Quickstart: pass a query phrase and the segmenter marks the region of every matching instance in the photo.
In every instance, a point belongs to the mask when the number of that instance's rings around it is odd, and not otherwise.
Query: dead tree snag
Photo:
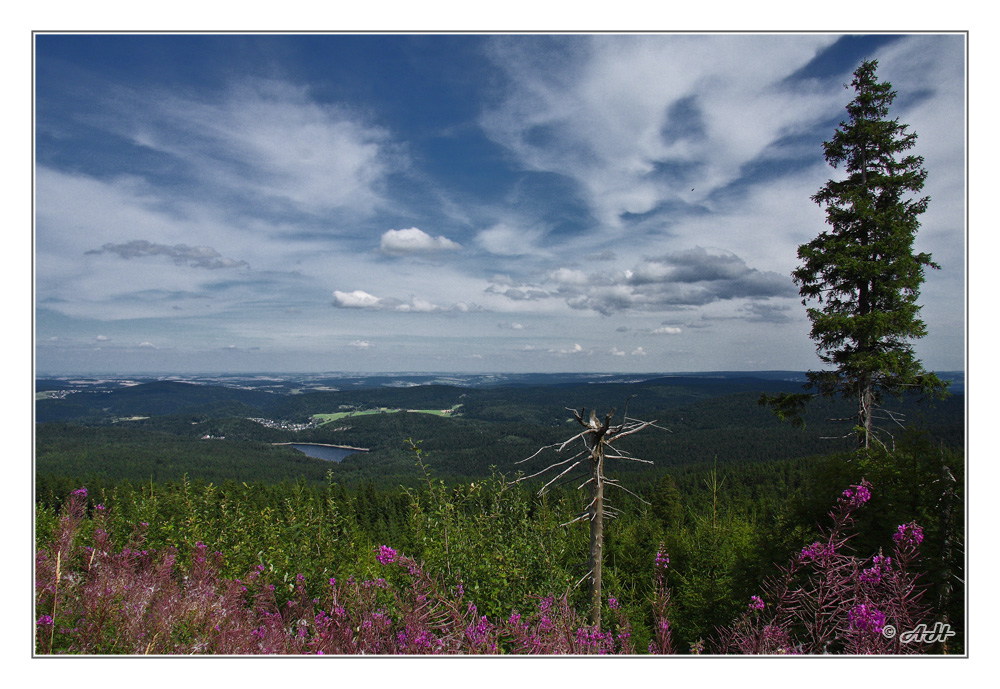
[[[655,421],[643,421],[627,417],[627,402],[622,424],[611,426],[616,409],[612,409],[601,421],[593,409],[587,417],[586,408],[579,410],[571,409],[576,420],[585,429],[565,441],[543,447],[517,464],[528,462],[550,449],[559,454],[579,440],[584,448],[566,459],[554,462],[537,472],[521,477],[517,481],[529,480],[559,469],[558,473],[544,484],[538,493],[543,494],[564,477],[568,480],[576,475],[575,471],[585,472],[586,478],[577,489],[590,485],[590,500],[581,512],[563,526],[587,519],[590,524],[590,537],[588,571],[580,581],[589,578],[590,623],[597,629],[601,627],[603,532],[604,517],[613,518],[617,512],[605,499],[605,486],[614,486],[642,500],[615,480],[605,477],[605,459],[620,459],[652,464],[649,460],[639,459],[612,445],[617,441],[655,424]]]

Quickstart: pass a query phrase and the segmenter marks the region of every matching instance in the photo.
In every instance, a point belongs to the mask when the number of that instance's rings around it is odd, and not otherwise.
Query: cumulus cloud
[[[504,297],[513,301],[534,301],[548,298],[554,295],[547,290],[539,288],[535,286],[520,284],[515,286],[508,284],[501,284],[493,283],[484,290],[484,294],[499,295]]]
[[[407,229],[397,230],[389,230],[382,235],[380,243],[380,251],[385,254],[394,255],[402,255],[418,253],[428,253],[446,251],[453,251],[461,249],[461,245],[443,236],[434,237],[415,227]]]
[[[95,339],[96,341],[101,342],[106,342],[111,340],[111,338],[103,335],[98,335]]]
[[[773,297],[795,296],[794,286],[789,278],[778,273],[751,268],[744,260],[730,251],[696,247],[661,256],[645,258],[633,268],[616,273],[588,273],[575,269],[561,268],[551,272],[544,284],[509,286],[493,284],[486,291],[515,301],[558,297],[573,309],[594,311],[606,315],[629,310],[654,311],[671,311],[706,305],[718,301],[746,298],[764,300]],[[671,330],[662,330],[659,334],[670,334]]]
[[[152,349],[158,349],[158,347],[152,343],[147,341],[143,341],[145,342],[142,342],[137,345],[139,348]]]
[[[349,346],[359,349],[368,349],[373,346],[371,342],[363,340],[356,340],[349,343]]]
[[[516,322],[502,322],[497,324],[499,329],[510,330],[523,330],[526,328],[523,324]]]
[[[682,329],[678,327],[664,325],[651,331],[653,335],[654,334],[680,334],[682,331]]]
[[[382,299],[361,290],[356,290],[348,293],[339,291],[333,291],[334,305],[340,308],[376,308],[382,303]]]
[[[568,348],[554,349],[550,349],[548,352],[563,355],[567,355],[586,354],[588,355],[593,354],[593,350],[585,350],[579,343],[575,343],[572,347]]]
[[[473,303],[460,302],[446,306],[435,304],[419,297],[412,297],[409,302],[389,297],[378,297],[362,290],[357,290],[350,292],[334,291],[332,295],[334,307],[339,308],[377,310],[381,311],[393,311],[403,313],[473,312],[484,310],[479,306]]]
[[[757,301],[752,301],[738,310],[749,315],[746,320],[750,322],[783,323],[789,322],[792,320],[789,315],[791,311],[791,307],[787,305],[770,303]]]
[[[580,270],[576,270],[564,268],[560,268],[550,274],[550,279],[554,282],[561,285],[586,285],[592,280],[587,274]]]
[[[250,267],[247,262],[224,257],[211,247],[203,246],[189,246],[185,244],[168,245],[155,243],[144,240],[133,240],[122,244],[106,243],[99,249],[90,250],[84,253],[91,255],[95,255],[108,253],[117,255],[124,259],[132,259],[150,256],[167,256],[176,264],[209,269]]]

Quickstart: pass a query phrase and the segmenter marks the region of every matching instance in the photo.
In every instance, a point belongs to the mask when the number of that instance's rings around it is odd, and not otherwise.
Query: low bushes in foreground
[[[510,614],[501,620],[482,615],[460,586],[450,586],[415,560],[383,544],[375,552],[383,577],[308,582],[301,573],[291,581],[277,580],[263,563],[236,580],[220,576],[224,555],[197,541],[190,554],[190,565],[180,567],[176,549],[145,549],[145,523],[135,524],[127,547],[113,548],[106,512],[100,504],[88,509],[86,489],[80,488],[65,501],[52,539],[35,552],[35,645],[37,654],[428,654],[597,654],[674,653],[670,623],[669,556],[660,548],[653,564],[654,585],[650,609],[654,631],[647,648],[635,649],[629,620],[613,597],[606,601],[610,624],[600,630],[586,625],[563,594],[512,602]],[[840,653],[855,654],[927,652],[932,646],[892,632],[919,629],[929,621],[916,576],[907,571],[916,558],[923,533],[915,523],[898,526],[893,553],[862,560],[846,552],[853,513],[868,500],[870,487],[864,482],[845,491],[831,515],[834,525],[818,541],[803,550],[749,602],[746,612],[710,641],[694,643],[689,652],[760,654]]]

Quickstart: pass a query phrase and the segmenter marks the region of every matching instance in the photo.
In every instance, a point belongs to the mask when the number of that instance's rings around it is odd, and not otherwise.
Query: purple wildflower
[[[377,556],[377,560],[383,565],[387,565],[393,563],[397,556],[397,552],[393,549],[384,545],[380,545]]]
[[[763,610],[765,606],[764,601],[758,596],[755,595],[751,597],[751,601],[749,605],[749,609],[754,610]]]
[[[825,556],[829,556],[833,555],[833,550],[832,546],[818,542],[814,542],[812,545],[807,547],[802,550],[799,557],[799,561],[816,560]]]
[[[854,485],[850,488],[843,491],[842,496],[838,501],[850,509],[859,507],[867,502],[871,498],[870,485],[867,481],[863,481],[858,485]]]
[[[668,554],[665,552],[664,545],[661,543],[656,553],[654,565],[657,570],[662,569],[667,569],[670,561]]]
[[[43,615],[37,620],[36,624],[39,626],[51,626],[55,623],[52,617],[48,615]]]
[[[879,583],[883,576],[891,572],[891,557],[879,555],[874,557],[872,562],[873,567],[863,570],[859,577],[861,581],[874,584]]]
[[[885,624],[886,619],[883,613],[873,606],[865,604],[860,604],[848,611],[848,620],[852,628],[862,631],[867,631],[880,634]]]
[[[617,598],[613,597],[609,597],[608,601],[608,605],[610,609],[614,610],[618,610],[620,606]]]
[[[893,539],[898,545],[902,546],[917,547],[922,543],[924,536],[922,528],[913,521],[908,524],[898,525],[896,534],[893,535]]]
[[[87,497],[88,493],[86,487],[82,487],[71,492],[73,496],[74,495],[81,497]]]

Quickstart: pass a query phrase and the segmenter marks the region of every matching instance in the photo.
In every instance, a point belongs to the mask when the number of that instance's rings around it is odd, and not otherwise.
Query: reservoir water
[[[334,462],[339,462],[348,456],[360,452],[359,450],[346,448],[334,447],[325,445],[292,443],[290,446],[308,456]]]

